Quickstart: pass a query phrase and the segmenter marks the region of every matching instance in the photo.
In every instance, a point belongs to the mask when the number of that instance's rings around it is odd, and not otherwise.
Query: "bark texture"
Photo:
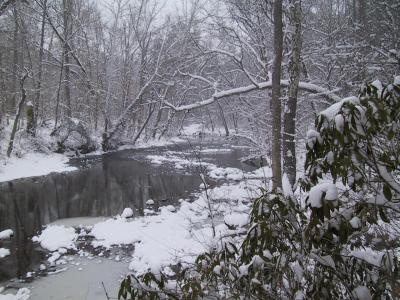
[[[282,187],[282,177],[281,154],[281,102],[280,98],[281,94],[281,70],[283,46],[283,32],[282,9],[282,0],[275,0],[273,10],[274,32],[274,57],[272,75],[272,98],[271,103],[272,125],[272,149],[271,153],[272,159],[272,173],[273,177],[272,179],[273,185],[272,189],[275,190]]]
[[[301,69],[302,30],[302,19],[301,0],[292,0],[291,15],[291,19],[292,27],[294,30],[292,34],[292,53],[289,64],[289,77],[290,82],[288,94],[288,98],[285,109],[284,116],[283,145],[283,152],[284,162],[283,169],[287,176],[291,185],[294,186],[296,179],[296,145],[295,141],[296,135],[296,123],[297,101]]]

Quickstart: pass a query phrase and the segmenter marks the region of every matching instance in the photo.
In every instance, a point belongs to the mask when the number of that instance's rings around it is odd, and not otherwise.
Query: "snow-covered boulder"
[[[46,227],[41,234],[32,238],[32,241],[40,243],[41,247],[50,251],[55,251],[61,248],[69,249],[74,248],[74,243],[78,237],[78,235],[73,227],[67,227],[60,225],[54,225]]]
[[[155,203],[153,199],[148,199],[146,202],[147,205],[154,205],[154,203]]]
[[[0,232],[0,240],[3,240],[8,239],[12,237],[13,237],[13,231],[11,229],[7,229]]]
[[[122,213],[121,216],[123,218],[129,218],[133,217],[134,214],[132,209],[130,208],[125,208]]]
[[[3,258],[9,255],[10,255],[10,251],[9,249],[1,248],[0,249],[0,258]]]

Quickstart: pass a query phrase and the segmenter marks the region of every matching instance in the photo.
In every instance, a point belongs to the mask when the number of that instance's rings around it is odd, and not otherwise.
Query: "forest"
[[[212,229],[207,247],[191,251],[196,254],[187,264],[173,258],[159,270],[152,266],[140,273],[133,266],[120,285],[118,298],[127,299],[400,299],[399,257],[400,245],[399,201],[400,195],[400,2],[395,0],[72,0],[0,0],[0,182],[68,170],[65,164],[71,159],[111,153],[129,147],[151,147],[179,139],[200,140],[216,136],[225,143],[247,147],[246,160],[254,161],[262,160],[262,169],[267,180],[261,180],[260,171],[235,171],[208,163],[190,162],[196,169],[203,194],[192,203],[168,206],[168,212],[160,209],[161,215],[187,212],[193,219],[202,213],[204,228]],[[212,197],[211,191],[219,187],[208,183],[222,179],[236,182],[229,207],[220,208],[222,196]],[[174,162],[177,172],[190,164],[169,153],[146,156],[154,165]],[[245,224],[228,224],[224,216],[228,211],[237,217],[233,207],[243,202],[247,207]],[[5,216],[15,189],[4,186],[0,207]],[[142,195],[140,183],[134,193],[141,199],[140,211],[155,204],[147,193]],[[2,246],[1,230],[13,227],[0,221],[0,260],[10,252]],[[238,195],[247,189],[253,192],[248,205]],[[123,181],[115,171],[113,183],[99,179],[102,184],[121,185]],[[101,240],[95,224],[89,235]],[[244,187],[244,181],[257,179],[251,188]],[[105,249],[121,242],[99,243]],[[44,230],[36,239],[44,247]],[[25,290],[20,291],[20,300],[26,300]],[[128,179],[130,171],[120,164]],[[204,207],[201,213],[193,204]]]

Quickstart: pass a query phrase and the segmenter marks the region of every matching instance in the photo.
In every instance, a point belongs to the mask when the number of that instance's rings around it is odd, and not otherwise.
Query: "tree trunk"
[[[285,108],[284,119],[283,142],[283,151],[284,163],[283,168],[288,177],[289,181],[292,186],[295,184],[296,176],[296,145],[295,141],[296,129],[296,122],[297,100],[299,83],[301,71],[301,60],[302,38],[302,21],[301,0],[292,0],[293,3],[291,15],[294,31],[292,34],[292,54],[290,60],[289,67],[290,87],[289,85],[288,100]]]
[[[12,95],[10,99],[9,104],[7,108],[10,113],[14,115],[16,107],[17,87],[17,71],[19,56],[19,26],[16,7],[14,6],[13,12],[14,20],[13,44],[13,57],[12,76],[11,89]]]
[[[137,140],[138,140],[141,135],[143,131],[146,127],[155,109],[152,106],[152,104],[150,104],[148,115],[145,121],[144,122],[136,135],[133,140],[133,144],[135,144]]]
[[[63,46],[64,64],[64,75],[65,85],[64,85],[66,112],[67,117],[72,117],[71,99],[70,78],[71,80],[70,73],[70,62],[68,42],[70,37],[71,31],[71,0],[63,0],[63,6],[64,38],[65,42]]]
[[[275,0],[274,3],[273,13],[274,27],[274,56],[272,74],[272,98],[271,102],[272,124],[272,149],[271,153],[272,159],[272,180],[273,184],[272,189],[275,191],[282,186],[281,154],[281,104],[280,100],[281,92],[281,85],[280,87],[283,44],[282,3],[282,0]]]
[[[21,97],[16,114],[13,126],[7,151],[7,155],[9,158],[11,154],[13,149],[14,140],[17,129],[18,123],[26,100],[26,90],[24,87],[24,83],[29,73],[25,73],[21,79],[20,82]]]
[[[230,133],[229,130],[227,122],[221,105],[218,100],[217,103],[219,110],[222,121],[224,128],[226,137],[228,137]]]
[[[44,44],[45,24],[47,5],[47,0],[44,0],[43,3],[42,24],[41,22],[41,36],[40,41],[39,58],[38,79],[37,81],[36,92],[33,110],[33,127],[31,131],[31,135],[35,135],[38,123],[39,110],[40,104],[41,95],[42,75],[43,64],[44,48]]]
[[[60,94],[61,88],[63,75],[64,65],[64,57],[62,54],[61,69],[60,67],[59,81],[57,91],[56,101],[55,116],[55,123],[54,130],[57,128],[59,116],[59,112]]]

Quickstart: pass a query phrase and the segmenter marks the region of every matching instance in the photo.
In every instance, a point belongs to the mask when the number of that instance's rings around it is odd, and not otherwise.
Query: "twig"
[[[101,282],[106,296],[107,298],[107,300],[110,300],[110,298],[108,294],[103,281]]]

